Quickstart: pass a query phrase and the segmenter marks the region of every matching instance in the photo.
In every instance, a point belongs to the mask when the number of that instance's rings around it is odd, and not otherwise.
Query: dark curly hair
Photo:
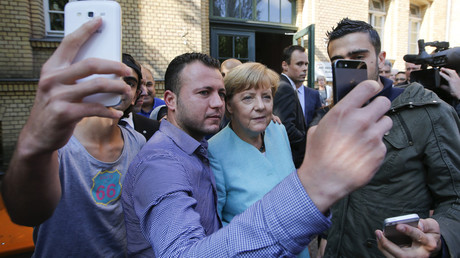
[[[377,31],[369,24],[363,21],[356,20],[352,20],[348,18],[343,18],[337,25],[335,28],[333,26],[332,31],[327,31],[326,35],[328,38],[328,47],[329,47],[330,42],[334,40],[345,36],[351,33],[364,32],[369,34],[370,41],[372,45],[373,45],[377,55],[381,52],[381,43],[380,38]]]

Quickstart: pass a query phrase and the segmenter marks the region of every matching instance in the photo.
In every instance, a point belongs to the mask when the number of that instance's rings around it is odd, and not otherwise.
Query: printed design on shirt
[[[118,170],[112,171],[104,170],[106,171],[101,171],[96,174],[92,179],[93,183],[91,190],[92,197],[97,204],[107,205],[112,202],[120,198],[122,188],[121,179],[121,174]]]

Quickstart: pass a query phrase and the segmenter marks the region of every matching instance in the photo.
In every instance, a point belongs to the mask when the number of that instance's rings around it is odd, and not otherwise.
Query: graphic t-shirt
[[[59,161],[59,169],[62,192],[61,199],[52,216],[46,221],[34,229],[35,252],[34,257],[126,257],[126,233],[122,208],[120,200],[123,181],[131,161],[145,143],[145,138],[139,133],[120,127],[124,138],[124,145],[121,156],[114,162],[102,162],[91,156],[76,138],[72,136],[68,143],[58,151]]]

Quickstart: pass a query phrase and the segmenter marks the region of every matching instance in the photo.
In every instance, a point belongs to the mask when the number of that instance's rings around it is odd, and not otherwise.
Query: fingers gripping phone
[[[412,242],[412,238],[397,230],[395,225],[402,224],[406,224],[414,227],[418,227],[419,217],[417,214],[410,214],[406,215],[388,218],[384,220],[384,227],[383,232],[386,238],[399,246],[411,246]]]
[[[365,62],[357,60],[348,60],[340,59],[333,62],[332,68],[333,76],[333,96],[334,104],[336,104],[358,84],[363,81],[367,79],[367,67]]]
[[[78,29],[81,25],[94,18],[100,16],[102,19],[102,25],[81,48],[74,59],[74,63],[91,57],[111,60],[121,62],[121,12],[120,5],[115,1],[77,1],[67,3],[64,11],[65,19],[64,23],[65,27],[65,36]],[[91,102],[100,103],[106,106],[114,106],[119,104],[121,100],[121,95],[113,93],[97,93],[84,98],[82,102]],[[119,78],[114,74],[94,74],[82,79],[76,81],[78,83],[93,79],[97,77],[103,77],[113,79]]]

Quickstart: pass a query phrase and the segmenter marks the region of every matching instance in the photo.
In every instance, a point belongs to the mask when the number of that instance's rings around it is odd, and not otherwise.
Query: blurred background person
[[[392,68],[391,70],[391,74],[389,78],[390,79],[394,81],[395,83],[396,75],[399,71],[397,70],[399,69]]]
[[[165,105],[160,105],[153,110],[150,115],[150,119],[160,121],[164,119],[167,119],[167,106]]]
[[[147,94],[143,99],[143,103],[142,108],[139,113],[139,114],[149,118],[151,113],[155,107],[162,105],[165,105],[165,102],[161,99],[156,97],[155,87],[155,83],[152,72],[147,68],[144,66],[142,66],[142,72],[143,76],[145,79],[145,86],[147,90]]]
[[[226,74],[232,69],[242,64],[243,63],[239,60],[234,58],[230,58],[222,62],[221,67],[221,73],[224,78],[225,78]],[[225,114],[221,121],[220,128],[221,129],[222,129],[228,124],[229,120],[229,119]],[[211,137],[212,135],[208,136]]]
[[[215,176],[218,199],[217,210],[224,226],[228,224],[231,220],[261,198],[295,169],[291,154],[288,136],[283,125],[272,122],[273,100],[279,81],[279,75],[260,63],[246,63],[232,69],[224,78],[226,93],[226,116],[230,118],[229,124],[217,134],[210,139],[208,152],[212,170]],[[308,251],[304,251],[304,257],[308,257]]]
[[[225,77],[227,75],[230,70],[242,64],[243,63],[239,60],[234,58],[232,58],[225,60],[221,65],[221,72],[223,77]]]
[[[407,82],[406,72],[402,71],[401,71],[397,73],[395,77],[394,85],[396,86],[400,86],[408,83]]]
[[[407,62],[405,64],[406,71],[405,69],[406,79],[406,84],[409,84],[410,82],[410,73],[413,71],[417,71],[421,69],[421,65],[420,64],[416,64]]]
[[[320,74],[317,78],[318,91],[320,95],[322,106],[325,106],[331,104],[332,98],[332,87],[328,85],[327,86],[327,82],[325,76],[321,75]]]
[[[385,60],[383,65],[382,68],[379,69],[379,74],[384,77],[390,79],[391,74],[392,66],[391,62],[389,60]]]

